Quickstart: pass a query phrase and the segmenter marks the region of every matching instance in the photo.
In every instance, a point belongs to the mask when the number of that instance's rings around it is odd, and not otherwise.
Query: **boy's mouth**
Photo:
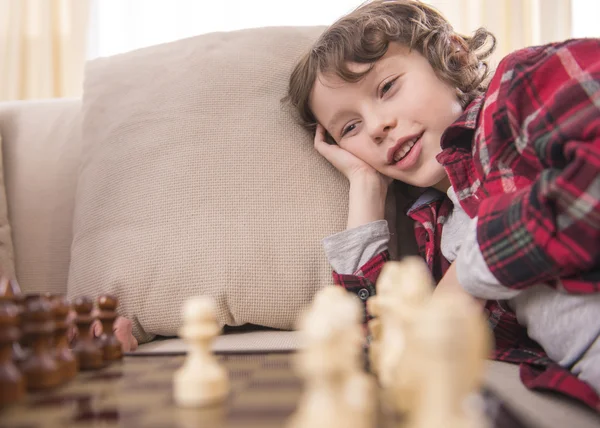
[[[397,144],[389,150],[388,155],[388,160],[390,164],[394,164],[398,162],[408,155],[416,143],[421,138],[422,134],[405,137],[399,140]]]

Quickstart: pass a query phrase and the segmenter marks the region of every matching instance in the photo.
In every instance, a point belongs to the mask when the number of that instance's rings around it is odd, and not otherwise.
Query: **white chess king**
[[[202,407],[223,401],[229,393],[229,382],[228,375],[225,369],[221,367],[211,351],[211,343],[220,332],[216,319],[216,310],[214,301],[208,297],[199,297],[187,301],[184,305],[183,312],[183,326],[180,331],[180,335],[189,345],[188,355],[184,364],[174,375],[173,383],[174,389],[173,393],[175,402],[178,406],[187,407]]]

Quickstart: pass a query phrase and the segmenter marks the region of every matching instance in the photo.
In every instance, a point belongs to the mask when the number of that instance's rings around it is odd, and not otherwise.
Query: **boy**
[[[473,37],[459,36],[437,11],[415,0],[369,2],[332,25],[298,63],[291,76],[287,99],[297,110],[304,126],[315,133],[315,148],[350,180],[348,229],[323,241],[335,282],[358,294],[364,302],[374,293],[374,285],[388,254],[389,231],[383,216],[386,193],[392,179],[426,189],[407,213],[414,221],[418,246],[438,283],[436,292],[467,293],[485,307],[496,339],[495,359],[521,364],[521,378],[529,388],[552,389],[575,397],[600,410],[600,292],[600,44],[600,39],[574,40],[521,50],[504,58],[489,83],[486,59],[496,44],[492,35],[481,28]]]

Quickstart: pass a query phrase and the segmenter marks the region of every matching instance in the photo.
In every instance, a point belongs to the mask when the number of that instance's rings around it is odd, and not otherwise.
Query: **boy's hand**
[[[386,186],[390,184],[393,179],[385,177],[369,165],[338,145],[328,144],[326,141],[325,128],[318,123],[314,141],[314,148],[350,181],[367,176],[379,177]]]
[[[123,352],[129,352],[137,350],[138,344],[137,340],[132,333],[132,321],[126,318],[119,316],[115,321],[113,328],[114,335],[121,344]],[[102,333],[102,324],[97,320],[93,326],[94,336],[99,337]]]
[[[114,335],[121,344],[123,352],[128,352],[135,351],[138,347],[137,339],[132,335],[132,323],[129,319],[119,316],[115,321],[113,328]],[[102,333],[102,325],[97,319],[91,326],[90,330],[94,337],[99,337]],[[73,342],[77,336],[77,330],[75,326],[73,326],[67,331],[69,343]],[[70,323],[75,319],[76,315],[75,311],[70,311],[67,321]]]

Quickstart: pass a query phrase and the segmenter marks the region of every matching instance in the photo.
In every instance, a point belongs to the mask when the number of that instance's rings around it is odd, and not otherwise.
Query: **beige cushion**
[[[13,245],[12,240],[10,223],[9,223],[5,188],[4,181],[4,174],[2,150],[2,138],[0,133],[0,274],[4,275],[11,279],[15,279],[14,256]]]
[[[220,325],[256,324],[283,329],[292,329],[299,310],[310,301],[315,291],[331,282],[331,272],[321,246],[321,239],[346,227],[348,181],[314,150],[311,137],[298,126],[279,102],[285,94],[289,73],[298,57],[323,29],[316,28],[271,28],[205,35],[90,62],[87,66],[83,102],[83,153],[77,193],[72,258],[69,280],[69,297],[110,292],[120,296],[120,313],[133,319],[135,335],[143,342],[155,335],[176,335],[179,327],[182,301],[194,295],[211,295],[216,299]]]
[[[11,223],[15,257],[16,275],[23,292],[43,292],[66,293],[72,231],[72,220],[80,152],[80,99],[58,99],[38,101],[20,101],[0,103],[0,129],[2,133],[8,213]]]

